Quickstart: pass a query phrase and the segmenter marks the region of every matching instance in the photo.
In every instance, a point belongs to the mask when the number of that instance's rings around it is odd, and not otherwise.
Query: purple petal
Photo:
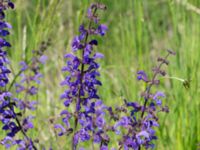
[[[104,55],[100,53],[95,53],[93,58],[96,59],[105,57],[104,56]]]
[[[39,59],[40,63],[45,64],[48,58],[46,55],[42,55]]]
[[[66,132],[66,130],[62,125],[58,124],[54,125],[55,130],[56,129],[60,129],[60,133],[59,131],[58,135],[61,136]]]

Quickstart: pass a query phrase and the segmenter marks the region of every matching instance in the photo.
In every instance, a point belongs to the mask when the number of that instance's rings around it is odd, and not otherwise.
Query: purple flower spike
[[[26,135],[27,130],[33,127],[32,123],[30,122],[30,118],[28,117],[24,119],[22,117],[22,121],[18,119],[18,116],[22,114],[20,113],[16,113],[16,108],[21,101],[19,100],[13,99],[13,94],[12,94],[8,91],[6,91],[9,82],[8,75],[12,72],[6,67],[9,63],[9,61],[7,57],[7,53],[4,49],[4,47],[11,47],[11,44],[6,40],[6,38],[9,34],[8,28],[9,29],[13,27],[8,23],[4,21],[5,17],[6,17],[4,11],[5,11],[10,8],[13,9],[15,5],[10,1],[12,0],[8,0],[6,1],[4,0],[0,2],[0,71],[0,86],[2,87],[0,93],[0,120],[2,123],[2,128],[5,132],[6,136],[2,141],[1,139],[1,144],[5,146],[6,149],[10,148],[15,145],[17,145],[16,148],[21,149],[21,143],[27,143],[24,147],[24,149],[29,148],[27,149],[32,149],[36,150],[36,147],[32,144],[31,148],[28,143],[32,143],[30,138]],[[25,137],[25,139],[21,139],[17,140],[15,136],[18,132],[22,132]],[[27,66],[25,62],[21,62],[22,72],[26,70]],[[18,86],[18,92],[21,92],[25,90],[24,87],[16,84],[16,86]]]
[[[121,140],[119,142],[120,147],[118,148],[120,149],[124,148],[126,150],[132,149],[136,150],[145,148],[146,149],[150,149],[156,147],[153,143],[153,141],[157,139],[156,132],[157,131],[153,128],[157,128],[159,127],[159,123],[158,121],[159,119],[157,115],[159,111],[168,112],[168,107],[161,107],[162,103],[161,98],[164,98],[165,96],[163,92],[157,92],[154,94],[151,93],[151,89],[153,85],[158,85],[159,83],[157,77],[157,75],[162,75],[163,70],[161,70],[161,66],[167,61],[167,57],[170,55],[168,53],[165,59],[159,59],[160,64],[158,66],[156,71],[153,70],[153,75],[151,80],[149,80],[145,72],[143,71],[138,71],[137,74],[137,79],[145,81],[147,86],[145,90],[141,94],[141,95],[144,99],[144,105],[140,105],[139,103],[135,102],[128,102],[125,98],[124,103],[125,101],[125,105],[119,106],[115,109],[115,113],[112,108],[107,109],[112,117],[113,115],[113,119],[117,120],[114,127],[114,131],[115,131],[117,135],[122,136]],[[120,129],[123,129],[123,135],[121,135]]]
[[[84,24],[79,27],[79,34],[72,41],[72,52],[63,56],[67,59],[66,64],[62,69],[63,72],[69,72],[65,78],[61,83],[61,86],[69,86],[63,93],[60,97],[62,99],[66,109],[62,111],[61,115],[63,123],[66,125],[66,130],[68,130],[74,126],[73,130],[77,131],[73,133],[73,150],[75,150],[80,142],[91,141],[95,143],[101,144],[102,150],[106,148],[107,143],[109,142],[109,138],[106,131],[113,130],[113,128],[107,125],[105,117],[106,112],[108,108],[103,103],[99,98],[98,91],[97,87],[102,85],[98,78],[99,78],[100,74],[98,70],[100,66],[97,61],[99,59],[105,57],[101,53],[94,51],[94,47],[98,45],[98,40],[94,39],[94,35],[99,35],[104,36],[107,30],[107,26],[98,24],[99,19],[96,14],[97,10],[103,8],[98,4],[92,4],[88,11],[88,17],[90,21],[87,29]],[[70,112],[73,105],[75,112]],[[75,123],[71,124],[70,125],[72,117]],[[82,53],[80,55],[76,53]]]

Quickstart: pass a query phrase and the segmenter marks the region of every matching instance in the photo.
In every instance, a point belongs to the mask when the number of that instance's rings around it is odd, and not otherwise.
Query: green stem
[[[164,77],[162,78],[174,79],[182,82],[186,81],[184,79],[176,77],[170,77],[166,76],[168,77]]]
[[[8,89],[8,91],[10,91],[17,79],[21,74],[23,71],[24,70],[20,70],[14,77],[14,78],[11,83]],[[28,66],[31,61],[30,59],[28,62],[27,60],[27,64]]]

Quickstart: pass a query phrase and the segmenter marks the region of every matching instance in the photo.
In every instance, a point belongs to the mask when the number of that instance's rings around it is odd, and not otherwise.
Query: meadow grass
[[[156,149],[173,150],[195,150],[200,142],[200,86],[199,82],[200,78],[199,66],[200,50],[200,1],[198,0],[135,0],[128,0],[124,1],[116,0],[111,1],[107,0],[100,0],[107,5],[107,11],[101,13],[102,19],[109,27],[108,33],[103,39],[99,39],[99,51],[105,54],[105,59],[101,60],[101,80],[104,84],[99,89],[102,100],[109,105],[114,105],[117,103],[123,103],[123,97],[130,101],[137,101],[144,102],[140,97],[140,91],[144,90],[145,86],[144,84],[136,80],[136,72],[140,69],[146,70],[150,76],[152,68],[156,63],[156,56],[165,55],[165,49],[173,49],[177,53],[176,57],[170,57],[170,67],[167,68],[168,76],[179,77],[187,80],[191,80],[190,88],[186,89],[181,81],[164,78],[161,79],[162,83],[159,88],[166,93],[167,97],[163,102],[170,107],[170,113],[166,114],[160,114],[160,127],[158,131],[158,139],[156,143]],[[31,56],[31,51],[39,48],[42,42],[50,40],[51,44],[46,52],[49,58],[48,62],[43,69],[44,77],[38,97],[40,105],[35,113],[36,117],[34,121],[36,129],[30,132],[31,135],[40,139],[41,145],[51,145],[55,149],[59,145],[60,149],[71,149],[65,141],[71,142],[68,137],[57,137],[49,121],[49,117],[58,116],[63,107],[59,97],[64,89],[60,87],[59,83],[64,77],[61,71],[61,67],[65,64],[63,57],[64,54],[71,51],[70,44],[73,36],[77,34],[79,25],[85,21],[85,14],[90,3],[95,1],[81,0],[36,0],[32,1],[22,0],[15,0],[16,7],[14,11],[7,11],[8,18],[6,19],[13,25],[12,34],[8,37],[13,46],[9,51],[12,71],[16,74],[19,68],[18,63],[21,59],[29,60]]]

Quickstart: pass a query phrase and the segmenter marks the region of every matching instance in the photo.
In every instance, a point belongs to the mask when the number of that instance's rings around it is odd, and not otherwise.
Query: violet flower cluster
[[[43,76],[40,72],[41,65],[44,65],[47,59],[47,56],[43,54],[43,51],[39,50],[35,51],[33,51],[33,55],[34,55],[30,61],[29,62],[21,61],[20,64],[21,68],[19,76],[21,77],[21,79],[19,83],[16,82],[15,84],[16,92],[18,96],[19,97],[14,98],[18,108],[20,108],[20,110],[25,111],[26,109],[31,110],[35,110],[38,102],[35,100],[32,100],[33,97],[33,99],[36,97],[34,96],[38,94],[38,87],[41,82],[40,80]]]
[[[11,147],[9,146],[16,143],[20,144],[20,141],[16,141],[12,139],[21,129],[21,125],[18,124],[19,120],[17,119],[17,115],[21,115],[16,113],[15,112],[14,108],[16,103],[12,102],[12,95],[7,88],[9,83],[8,74],[12,72],[6,67],[9,63],[9,61],[7,57],[7,52],[2,48],[7,47],[11,47],[10,43],[6,41],[5,37],[11,33],[7,30],[11,28],[12,28],[10,24],[5,21],[5,15],[4,11],[10,8],[14,9],[14,5],[10,0],[8,1],[4,1],[4,0],[0,2],[0,66],[1,70],[0,77],[0,119],[3,125],[2,130],[6,131],[6,137],[0,142],[7,148]]]
[[[160,91],[154,92],[151,91],[152,86],[156,85],[157,86],[160,82],[157,78],[158,75],[166,76],[166,72],[160,68],[165,64],[168,65],[169,63],[167,59],[170,54],[175,55],[174,51],[168,50],[168,55],[164,58],[158,58],[158,62],[160,62],[160,63],[157,67],[153,68],[153,76],[150,80],[144,71],[138,71],[137,74],[137,79],[142,81],[146,83],[147,84],[146,89],[141,95],[144,99],[144,104],[142,105],[136,102],[127,102],[127,100],[124,100],[124,105],[116,108],[116,112],[110,111],[111,114],[116,114],[121,117],[118,117],[118,121],[116,122],[114,127],[116,131],[116,135],[117,134],[123,137],[121,139],[119,142],[120,149],[129,150],[129,149],[138,150],[142,148],[143,147],[146,149],[154,148],[155,145],[154,145],[153,141],[157,139],[156,132],[156,127],[159,127],[159,124],[158,119],[159,121],[158,113],[161,112],[169,112],[169,111],[168,107],[163,105],[162,103],[162,99],[166,97],[164,93]]]
[[[105,5],[99,4],[92,4],[88,10],[88,14],[89,24],[87,29],[85,24],[80,26],[79,31],[79,35],[74,38],[72,42],[72,53],[66,54],[65,57],[67,59],[66,66],[61,70],[64,72],[69,72],[65,79],[61,84],[63,86],[68,86],[67,90],[61,95],[61,99],[63,99],[66,108],[61,113],[62,119],[64,126],[60,124],[56,124],[54,127],[61,131],[58,134],[59,136],[66,135],[73,133],[72,138],[72,149],[76,150],[77,146],[80,142],[84,142],[90,140],[94,143],[99,143],[102,150],[106,146],[109,139],[107,133],[104,131],[109,129],[106,125],[105,115],[105,111],[107,108],[103,103],[99,96],[97,92],[97,86],[101,86],[101,82],[97,79],[100,75],[98,68],[101,66],[97,63],[97,59],[103,58],[103,53],[95,52],[95,48],[98,44],[98,40],[93,39],[94,35],[104,36],[107,30],[107,26],[103,24],[99,24],[99,19],[97,15],[97,10],[104,10],[106,9]],[[74,107],[74,112],[70,112],[70,107]]]
[[[30,110],[32,111],[36,109],[37,101],[30,99],[33,97],[34,99],[38,92],[38,84],[40,84],[40,77],[41,79],[42,75],[40,72],[40,65],[45,63],[47,57],[42,53],[38,50],[39,51],[33,51],[33,57],[28,63],[24,62],[25,61],[20,62],[21,69],[17,75],[15,77],[9,88],[9,90],[12,86],[16,78],[20,76],[21,78],[20,82],[19,83],[15,82],[16,93],[15,94],[14,92],[12,97],[15,97],[10,100],[10,104],[12,103],[14,107],[12,108],[12,112],[14,116],[6,126],[7,126],[8,130],[12,129],[10,133],[8,133],[6,139],[2,140],[1,144],[4,144],[6,148],[9,148],[13,146],[17,145],[18,149],[20,150],[24,150],[28,149],[30,150],[34,149],[35,150],[37,149],[34,143],[38,142],[38,139],[34,140],[30,138],[27,134],[28,130],[34,128],[34,126],[31,120],[35,117],[31,115],[26,116],[26,115],[25,111]],[[18,139],[14,136],[20,131],[23,133],[24,137],[23,139]],[[16,113],[14,109],[15,108],[16,108],[21,111],[17,113]],[[3,130],[6,130],[5,126],[4,126]]]
[[[13,99],[17,108],[21,111],[23,115],[22,114],[20,118],[21,120],[21,125],[23,129],[23,132],[27,133],[28,130],[34,128],[34,126],[32,122],[32,120],[36,116],[28,115],[27,117],[25,112],[28,110],[32,110],[31,111],[35,110],[38,103],[36,99],[37,97],[39,85],[41,81],[39,80],[44,76],[40,73],[40,69],[41,65],[45,64],[47,58],[44,54],[43,55],[44,51],[38,50],[37,51],[33,51],[33,55],[32,59],[28,62],[22,61],[20,63],[21,68],[19,74],[18,74],[21,78],[20,82],[15,82],[16,94],[16,95]],[[38,139],[34,140],[30,138],[25,138],[23,141],[23,147],[21,144],[20,147],[22,149],[36,149],[35,145],[33,144],[38,142]],[[15,78],[17,77],[19,76],[15,76]]]
[[[37,94],[38,89],[32,82],[38,84],[40,83],[39,78],[42,76],[39,72],[39,67],[38,63],[44,63],[46,57],[42,55],[37,51],[37,53],[29,63],[21,62],[20,64],[22,68],[16,76],[15,74],[13,81],[8,85],[8,81],[9,83],[8,74],[12,72],[6,67],[9,62],[6,51],[1,48],[6,47],[11,47],[10,43],[6,41],[3,37],[9,34],[8,28],[11,28],[11,25],[4,21],[5,16],[4,11],[9,8],[14,8],[14,4],[10,1],[4,1],[4,0],[0,2],[0,37],[1,35],[0,42],[0,51],[1,55],[0,60],[1,71],[0,78],[1,76],[0,84],[1,88],[0,95],[1,93],[0,100],[0,119],[3,124],[2,130],[6,131],[6,138],[2,139],[0,143],[6,147],[4,148],[10,148],[13,146],[17,147],[18,150],[35,150],[37,149],[35,145],[33,140],[26,134],[28,130],[34,127],[31,121],[33,118],[33,116],[24,116],[26,109],[33,110],[35,109],[36,101],[29,101],[29,97]],[[10,90],[11,90],[15,83],[16,88],[16,94],[11,94]],[[16,83],[17,76],[23,77],[20,83]],[[24,138],[19,138],[16,134],[21,132]],[[32,73],[25,75],[25,72],[29,72],[30,69]]]

